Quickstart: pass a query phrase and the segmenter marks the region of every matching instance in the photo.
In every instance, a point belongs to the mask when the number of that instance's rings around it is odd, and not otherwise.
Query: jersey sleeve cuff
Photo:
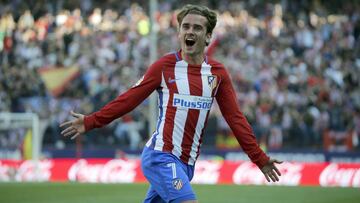
[[[255,163],[260,169],[264,167],[268,162],[270,159],[267,155],[264,154],[260,159],[256,162]]]
[[[94,127],[94,119],[92,115],[88,115],[84,117],[84,122],[85,130],[86,132],[92,130]]]

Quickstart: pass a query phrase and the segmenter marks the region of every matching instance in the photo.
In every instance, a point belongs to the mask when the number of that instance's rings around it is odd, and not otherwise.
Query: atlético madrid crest
[[[210,75],[212,76],[208,76],[208,84],[213,91],[215,87],[216,89],[217,83],[217,77],[214,75]]]
[[[172,184],[173,182],[173,186],[176,190],[180,190],[183,186],[182,180],[180,179],[177,179],[173,180]]]

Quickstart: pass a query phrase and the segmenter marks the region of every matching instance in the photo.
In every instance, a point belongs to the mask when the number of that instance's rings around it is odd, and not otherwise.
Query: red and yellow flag
[[[44,82],[46,87],[51,94],[55,97],[60,95],[65,89],[71,81],[79,75],[79,69],[76,65],[71,67],[51,67],[43,68],[39,69],[39,73],[41,77]]]

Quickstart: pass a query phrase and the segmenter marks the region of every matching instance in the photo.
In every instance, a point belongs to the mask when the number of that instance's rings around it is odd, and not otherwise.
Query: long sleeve
[[[104,126],[108,124],[114,120],[122,116],[131,111],[147,98],[154,90],[160,86],[161,80],[162,69],[161,62],[157,61],[149,67],[143,78],[139,80],[139,82],[127,91],[108,103],[102,108],[98,111],[91,114],[85,117],[84,121],[85,125],[85,130],[88,131],[94,128],[99,128]]]
[[[256,165],[261,168],[268,162],[269,158],[263,151],[256,142],[256,138],[253,133],[252,129],[246,118],[240,110],[237,102],[236,95],[229,76],[225,68],[222,68],[221,73],[221,79],[216,97],[218,103],[222,114],[232,130],[243,150]]]

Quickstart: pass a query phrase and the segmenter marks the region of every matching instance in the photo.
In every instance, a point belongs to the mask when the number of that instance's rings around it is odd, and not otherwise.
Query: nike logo
[[[169,76],[168,81],[168,83],[171,84],[177,82],[175,81],[180,79],[173,78],[175,79],[171,79]]]

